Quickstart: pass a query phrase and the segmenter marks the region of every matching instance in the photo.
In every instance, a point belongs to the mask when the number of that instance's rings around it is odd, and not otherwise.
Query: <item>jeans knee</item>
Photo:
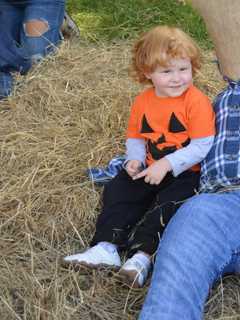
[[[31,37],[40,37],[49,30],[49,25],[47,21],[46,20],[34,19],[35,20],[30,20],[26,22],[25,21],[24,28],[26,36]]]
[[[183,210],[182,209],[185,211],[190,210],[191,212],[195,212],[196,214],[200,211],[198,210],[205,210],[209,208],[209,204],[213,203],[212,202],[212,195],[210,194],[202,194],[194,196],[192,198],[188,200],[181,206],[179,210]]]

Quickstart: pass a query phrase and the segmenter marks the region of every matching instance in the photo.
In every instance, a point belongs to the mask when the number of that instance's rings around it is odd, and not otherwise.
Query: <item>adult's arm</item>
[[[207,27],[208,32],[213,41],[222,74],[233,80],[240,80],[240,38],[239,34],[240,26],[240,0],[190,0],[193,6],[200,14],[202,16]]]

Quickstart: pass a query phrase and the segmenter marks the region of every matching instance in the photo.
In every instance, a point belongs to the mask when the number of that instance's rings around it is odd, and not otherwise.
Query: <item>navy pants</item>
[[[128,251],[128,256],[130,256],[139,250],[143,251],[151,255],[156,251],[161,236],[166,225],[182,202],[186,199],[194,195],[199,183],[199,173],[191,171],[186,171],[175,178],[169,173],[159,185],[152,185],[145,183],[143,178],[138,180],[133,180],[123,169],[116,177],[105,186],[103,197],[103,206],[102,211],[97,220],[96,231],[91,244],[92,246],[102,241],[107,241],[118,245],[118,247]]]

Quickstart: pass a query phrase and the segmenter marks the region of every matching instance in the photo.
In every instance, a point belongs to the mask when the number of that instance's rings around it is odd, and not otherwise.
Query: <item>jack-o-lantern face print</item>
[[[145,114],[144,114],[142,119],[141,134],[147,135],[147,159],[150,163],[154,160],[158,160],[171,153],[175,151],[180,147],[184,147],[188,145],[190,141],[189,137],[186,137],[186,130],[187,131],[185,127],[173,112],[170,117],[168,125],[168,132],[162,133],[156,140],[156,133],[153,129],[149,123]],[[173,135],[178,138],[178,144],[172,143],[166,139],[166,135],[171,136],[169,135]],[[179,133],[185,133],[184,135],[176,135]],[[172,139],[173,141],[176,139]]]

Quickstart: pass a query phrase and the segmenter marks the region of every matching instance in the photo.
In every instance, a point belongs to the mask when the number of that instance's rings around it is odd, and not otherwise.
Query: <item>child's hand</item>
[[[147,168],[134,176],[133,178],[134,180],[137,179],[144,177],[144,181],[152,185],[157,185],[161,182],[168,172],[172,170],[170,163],[166,158],[163,158],[155,162]]]
[[[139,173],[141,166],[141,162],[138,160],[129,160],[126,165],[126,170],[129,176],[133,177],[138,173]]]

